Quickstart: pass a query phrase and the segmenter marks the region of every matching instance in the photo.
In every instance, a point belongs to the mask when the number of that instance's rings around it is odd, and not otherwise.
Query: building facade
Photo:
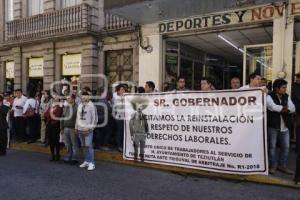
[[[0,4],[0,9],[5,15],[0,15],[0,26],[1,30],[0,37],[0,92],[7,91],[19,88],[26,92],[29,87],[36,87],[40,89],[50,89],[50,87],[58,85],[61,80],[67,80],[71,82],[80,82],[81,87],[89,86],[91,88],[95,89],[99,87],[103,84],[103,77],[97,76],[100,74],[106,74],[110,77],[109,82],[124,81],[138,81],[138,45],[135,31],[135,27],[132,22],[110,14],[106,11],[104,0],[37,0],[33,1],[13,0],[3,0]],[[108,6],[113,7],[117,5],[108,4]],[[81,77],[79,81],[77,77]]]
[[[226,1],[204,0],[200,2],[196,0],[188,0],[183,4],[178,0],[171,1],[154,1],[148,4],[142,3],[133,7],[114,9],[112,13],[118,13],[143,25],[141,33],[144,48],[140,48],[139,59],[139,82],[143,83],[148,80],[154,80],[159,86],[166,82],[176,82],[176,77],[180,76],[185,78],[189,89],[199,89],[199,81],[203,75],[213,78],[217,89],[230,88],[230,78],[238,76],[246,85],[248,75],[253,72],[258,72],[270,82],[278,78],[284,78],[291,83],[295,73],[300,72],[300,17],[300,0],[285,0],[238,1],[232,0]]]
[[[278,1],[263,0],[259,1],[219,1],[218,5],[214,0],[208,1],[187,0],[185,4],[180,5],[180,0],[167,1],[119,0],[114,1],[104,0],[34,0],[3,0],[0,4],[0,10],[5,14],[0,16],[0,74],[0,92],[20,88],[26,92],[29,86],[33,86],[42,89],[49,89],[64,80],[68,80],[81,87],[87,86],[96,89],[105,85],[102,75],[106,75],[109,86],[119,82],[129,82],[137,86],[141,85],[150,80],[154,81],[160,91],[164,82],[175,84],[177,77],[181,76],[186,79],[187,85],[190,89],[199,89],[201,77],[208,76],[215,80],[216,89],[230,88],[230,78],[238,76],[246,84],[248,75],[255,71],[260,73],[271,82],[278,77],[285,78],[291,83],[295,73],[300,71],[300,0]]]

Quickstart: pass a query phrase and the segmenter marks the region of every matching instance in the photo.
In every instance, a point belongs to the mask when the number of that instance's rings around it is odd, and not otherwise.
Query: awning
[[[170,19],[183,18],[195,15],[201,15],[209,13],[217,12],[235,9],[242,7],[278,2],[287,2],[284,0],[148,0],[143,2],[139,3],[132,4],[122,7],[109,10],[112,14],[118,15],[139,24],[148,24],[161,21]],[[241,4],[237,5],[239,1]]]

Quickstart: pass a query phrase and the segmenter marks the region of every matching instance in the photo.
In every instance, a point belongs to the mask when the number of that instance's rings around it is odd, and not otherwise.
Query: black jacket
[[[287,113],[276,112],[268,110],[267,111],[267,121],[268,127],[280,130],[281,120],[280,116],[281,117],[282,117],[285,124],[289,129],[291,127],[293,122],[291,114]],[[276,93],[272,92],[269,95],[273,100],[275,104],[284,106],[288,106],[288,101],[289,95],[287,94],[283,95],[280,100]],[[280,101],[281,99],[281,103]]]
[[[296,112],[298,114],[300,114],[300,84],[294,83],[293,82],[292,87],[291,98],[294,104],[295,104]]]
[[[7,116],[7,115],[9,111],[9,107],[5,105],[1,104],[3,105],[0,105],[0,130],[4,130],[8,129]]]

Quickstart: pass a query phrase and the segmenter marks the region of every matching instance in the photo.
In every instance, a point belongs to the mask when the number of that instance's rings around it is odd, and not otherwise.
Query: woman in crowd
[[[38,128],[37,117],[39,110],[39,103],[36,97],[36,94],[32,91],[29,92],[29,97],[26,102],[23,109],[23,116],[25,117],[27,125],[28,131],[28,145],[29,143],[33,143],[37,140],[38,134]]]
[[[116,121],[117,128],[116,133],[116,139],[117,147],[120,152],[123,152],[123,148],[124,128],[124,109],[123,100],[124,102],[123,96],[126,91],[126,86],[125,86],[122,84],[121,84],[116,87],[116,93],[113,98],[113,115]]]
[[[60,137],[60,119],[62,115],[63,111],[63,110],[60,105],[60,101],[59,96],[55,96],[52,103],[51,107],[44,113],[44,117],[46,125],[46,134],[48,137],[48,141],[50,148],[51,153],[51,157],[50,161],[59,161],[60,159],[60,145],[59,141]]]
[[[46,144],[47,144],[46,127],[44,116],[45,112],[49,109],[52,103],[52,98],[49,90],[42,92],[42,96],[40,106],[41,125],[41,135],[40,139],[41,143]]]

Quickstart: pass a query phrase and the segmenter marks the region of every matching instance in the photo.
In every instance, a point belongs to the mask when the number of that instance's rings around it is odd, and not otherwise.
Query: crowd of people
[[[34,143],[38,141],[50,147],[51,157],[50,161],[61,161],[60,151],[63,143],[66,148],[66,154],[63,158],[64,162],[76,165],[79,161],[79,149],[83,148],[85,161],[79,167],[91,170],[95,170],[94,155],[94,149],[98,149],[110,151],[114,148],[121,152],[123,151],[124,126],[124,118],[123,95],[128,92],[143,93],[153,93],[158,92],[153,81],[147,81],[144,87],[131,88],[126,84],[119,84],[115,89],[114,93],[103,96],[103,89],[98,90],[96,95],[104,97],[96,100],[90,98],[96,93],[87,87],[78,92],[75,90],[65,90],[60,94],[55,92],[43,91],[40,93],[35,90],[29,90],[26,97],[20,89],[16,89],[13,94],[5,93],[0,95],[0,155],[5,155],[7,146],[12,142],[21,142]],[[275,80],[272,85],[258,74],[254,73],[249,76],[249,84],[241,87],[241,80],[237,76],[231,79],[231,90],[255,88],[263,87],[267,95],[267,114],[269,165],[269,170],[270,174],[274,174],[278,171],[291,175],[294,173],[288,167],[288,161],[290,146],[290,140],[292,133],[296,132],[297,154],[297,167],[294,181],[300,185],[300,73],[296,75],[295,82],[292,86],[291,96],[288,95],[287,88],[288,83],[282,79]],[[175,87],[167,83],[163,84],[163,92],[171,92],[190,91],[187,87],[185,78],[179,77]],[[215,87],[211,78],[203,77],[200,84],[201,91],[214,91]],[[103,109],[106,107],[108,112]]]

